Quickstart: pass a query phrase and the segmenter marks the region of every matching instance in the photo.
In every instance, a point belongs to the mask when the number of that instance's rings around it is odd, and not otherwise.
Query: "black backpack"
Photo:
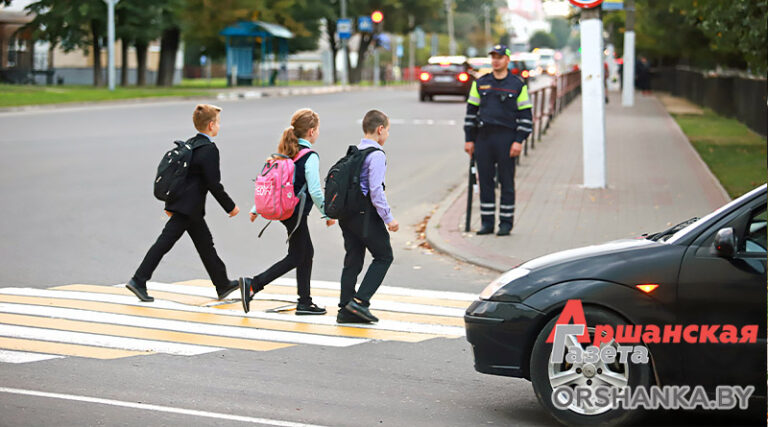
[[[192,141],[194,140],[183,141],[175,140],[176,147],[167,152],[163,157],[158,166],[156,177],[154,183],[154,194],[157,199],[167,202],[173,202],[179,197],[184,188],[184,183],[186,179],[191,161],[193,150],[201,145]]]
[[[349,146],[346,155],[334,164],[329,171],[325,180],[325,214],[332,219],[340,219],[356,213],[364,213],[366,204],[360,184],[360,176],[364,160],[371,152],[384,150],[373,147],[360,150],[355,146]]]

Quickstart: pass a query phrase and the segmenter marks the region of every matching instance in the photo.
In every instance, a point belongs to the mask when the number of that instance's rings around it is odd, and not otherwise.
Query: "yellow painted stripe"
[[[114,359],[133,356],[155,354],[152,352],[144,352],[114,349],[81,345],[13,338],[0,337],[0,349],[23,351],[90,358],[101,359]]]
[[[135,306],[89,301],[7,295],[0,295],[0,301],[4,302],[52,306],[113,313],[193,322],[222,325],[259,328],[264,329],[326,335],[410,342],[418,342],[437,337],[439,335],[380,330],[330,325],[322,325],[291,322],[289,317],[285,321],[271,320],[203,313],[199,313],[176,310],[158,309],[145,306]]]
[[[449,326],[464,327],[464,320],[461,318],[422,314],[418,314],[395,312],[373,310],[374,315],[383,320],[388,320],[436,325]],[[264,311],[287,305],[284,301],[252,300],[250,306],[252,311]],[[233,310],[243,310],[240,301],[232,303],[216,305],[215,308]],[[337,307],[327,307],[328,312],[325,316],[337,317]],[[288,316],[295,316],[294,311],[288,311],[284,313]]]
[[[104,286],[77,284],[67,285],[54,287],[49,289],[56,290],[64,290],[86,292],[94,292],[117,295],[134,296],[133,293],[124,287]],[[152,291],[151,295],[157,298],[189,305],[201,306],[218,300],[204,297],[159,291]]]
[[[205,335],[154,329],[78,321],[72,320],[47,318],[35,316],[10,314],[0,314],[0,323],[63,330],[136,338],[200,345],[257,351],[266,351],[294,346],[293,344]]]
[[[374,298],[378,300],[394,301],[397,302],[439,306],[466,309],[472,302],[435,298],[426,298],[411,296],[404,296],[381,293],[377,293]],[[263,292],[268,293],[286,295],[295,300],[296,296],[296,288],[293,286],[271,284],[266,286]],[[341,291],[334,290],[313,288],[311,291],[313,296],[319,296],[339,298]],[[178,282],[173,284],[182,285],[204,287],[208,287],[212,286],[210,281],[204,280],[189,280],[191,281]]]

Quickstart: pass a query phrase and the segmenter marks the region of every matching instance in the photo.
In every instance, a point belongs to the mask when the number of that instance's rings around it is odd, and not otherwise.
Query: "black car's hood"
[[[609,242],[602,244],[583,247],[562,251],[550,254],[530,260],[519,266],[521,268],[525,268],[534,272],[541,269],[568,262],[616,252],[631,249],[641,248],[656,245],[656,242],[643,239],[627,239]]]
[[[606,282],[633,287],[638,284],[653,283],[676,283],[679,266],[685,247],[642,239],[613,241],[603,244],[568,250],[548,255],[528,261],[516,268],[528,270],[527,274],[521,276],[499,289],[495,299],[510,301],[522,301],[537,292],[550,286],[565,282],[588,281]]]

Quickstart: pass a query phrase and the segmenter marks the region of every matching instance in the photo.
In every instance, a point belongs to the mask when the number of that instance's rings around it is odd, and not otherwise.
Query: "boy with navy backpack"
[[[214,247],[212,236],[204,219],[206,196],[209,191],[231,218],[239,214],[239,208],[225,191],[220,179],[219,151],[213,141],[220,128],[220,116],[221,108],[206,104],[196,105],[193,115],[193,122],[198,134],[185,142],[177,141],[177,147],[168,152],[161,161],[155,181],[155,196],[165,202],[165,212],[170,217],[157,240],[147,253],[140,266],[126,286],[132,292],[142,301],[151,303],[155,299],[148,295],[146,283],[151,277],[163,256],[169,251],[185,232],[190,236],[201,259],[216,289],[218,298],[222,299],[238,288],[238,283],[228,279],[225,265],[219,257]]]
[[[370,110],[364,117],[362,124],[364,136],[359,145],[350,147],[347,156],[339,161],[329,172],[326,182],[327,215],[337,217],[342,231],[346,253],[341,278],[341,291],[337,323],[369,323],[379,321],[369,310],[370,300],[381,284],[393,259],[393,254],[388,231],[397,232],[400,227],[392,215],[384,191],[384,181],[386,169],[386,157],[382,147],[388,138],[390,126],[388,116],[377,110]],[[355,287],[359,274],[362,270],[366,249],[371,252],[373,259],[357,291]],[[338,182],[343,175],[345,179],[343,183]]]

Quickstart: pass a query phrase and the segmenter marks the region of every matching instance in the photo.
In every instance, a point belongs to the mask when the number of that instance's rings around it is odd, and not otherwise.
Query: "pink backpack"
[[[303,209],[306,197],[305,188],[300,189],[298,197],[294,191],[295,169],[295,162],[304,156],[314,151],[304,147],[293,159],[280,154],[273,154],[279,159],[270,159],[264,165],[261,172],[255,181],[254,205],[258,214],[268,220],[284,220],[290,218],[293,214],[297,204],[301,204],[300,209]],[[298,227],[300,221],[297,221],[296,227]]]

